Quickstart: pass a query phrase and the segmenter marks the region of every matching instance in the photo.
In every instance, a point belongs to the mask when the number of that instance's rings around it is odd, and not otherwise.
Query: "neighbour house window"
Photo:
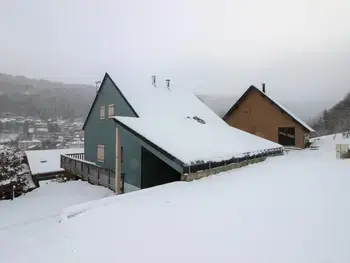
[[[114,111],[114,104],[110,104],[108,108],[108,116],[109,118],[113,118],[114,114],[115,116]]]
[[[100,109],[100,119],[105,119],[105,106],[101,106]]]
[[[250,126],[248,129],[248,132],[252,134],[255,134],[255,127],[254,126]]]
[[[250,107],[245,107],[244,109],[244,113],[247,114],[251,113],[250,112]]]
[[[103,145],[98,145],[97,152],[97,160],[100,162],[104,162],[104,150],[105,146]]]

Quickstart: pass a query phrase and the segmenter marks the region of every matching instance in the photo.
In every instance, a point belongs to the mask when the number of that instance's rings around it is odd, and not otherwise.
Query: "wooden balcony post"
[[[109,169],[108,172],[108,185],[107,186],[109,190],[110,188],[110,183],[111,179],[110,181],[111,174],[111,172]]]

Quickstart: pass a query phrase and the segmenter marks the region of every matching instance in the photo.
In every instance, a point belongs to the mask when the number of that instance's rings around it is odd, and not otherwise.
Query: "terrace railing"
[[[61,168],[70,173],[81,179],[89,182],[94,185],[100,185],[110,189],[116,192],[115,179],[115,171],[101,167],[91,162],[84,160],[84,153],[75,153],[71,154],[61,155]],[[123,186],[120,192],[123,193]]]

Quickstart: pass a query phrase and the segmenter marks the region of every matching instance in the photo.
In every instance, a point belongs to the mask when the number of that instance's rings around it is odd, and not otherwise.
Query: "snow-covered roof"
[[[165,83],[161,83],[156,86],[153,86],[150,80],[146,79],[140,83],[136,83],[135,81],[125,82],[118,79],[115,83],[119,89],[136,112],[139,117],[161,116],[165,116],[170,119],[176,117],[181,118],[185,118],[188,116],[197,116],[206,120],[206,122],[213,124],[215,123],[220,124],[224,122],[221,118],[218,117],[215,113],[190,91],[183,89],[177,85],[170,84],[170,89],[165,87]]]
[[[71,144],[84,144],[84,141],[71,141],[73,142],[68,142]]]
[[[150,116],[137,118],[127,117],[115,117],[116,121],[121,123],[131,129],[139,135],[143,137],[187,165],[193,164],[195,162],[207,162],[211,161],[215,162],[240,157],[248,153],[252,154],[271,149],[281,148],[282,146],[278,144],[229,126],[225,123],[210,123],[211,119],[207,122],[205,118],[197,120],[196,116],[188,115],[188,118],[168,118],[157,116]]]
[[[171,84],[170,89],[166,88],[165,83],[158,84],[154,87],[149,80],[143,80],[142,85],[138,84],[133,80],[123,83],[122,79],[118,79],[115,83],[117,87],[131,106],[138,116],[138,118],[116,116],[115,119],[135,132],[176,158],[184,164],[189,165],[194,162],[222,161],[241,156],[247,153],[253,153],[269,149],[280,148],[280,145],[231,127],[189,90],[183,89],[177,85]]]
[[[26,140],[18,141],[21,143],[41,143],[41,141],[36,139],[32,139],[34,140]]]
[[[37,174],[41,174],[59,172],[63,171],[65,169],[60,168],[60,157],[62,154],[79,153],[83,153],[85,149],[76,148],[74,149],[63,149],[45,150],[41,150],[25,151],[26,157],[27,155],[28,162],[31,172],[33,175]]]

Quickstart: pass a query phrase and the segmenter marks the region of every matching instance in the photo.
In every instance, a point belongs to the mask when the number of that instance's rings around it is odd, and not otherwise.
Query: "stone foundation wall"
[[[232,163],[225,166],[218,167],[206,170],[199,171],[195,173],[193,173],[185,174],[181,175],[181,181],[190,181],[213,175],[220,173],[243,167],[248,165],[265,161],[267,157],[265,156],[266,157],[262,157],[248,160],[238,163]],[[273,156],[276,156],[281,154],[277,154]]]

